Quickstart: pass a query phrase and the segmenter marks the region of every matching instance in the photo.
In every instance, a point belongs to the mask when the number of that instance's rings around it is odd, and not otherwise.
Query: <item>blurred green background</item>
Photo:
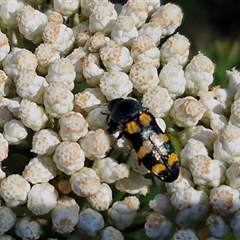
[[[198,51],[202,52],[212,60],[216,65],[214,76],[214,81],[213,85],[220,85],[223,87],[227,86],[227,80],[225,75],[225,71],[235,67],[240,70],[240,0],[187,0],[171,0],[173,1],[162,0],[160,4],[174,3],[181,7],[184,14],[183,23],[177,31],[185,36],[190,40],[191,46],[191,56],[197,54]],[[125,3],[127,0],[110,0],[114,3]]]

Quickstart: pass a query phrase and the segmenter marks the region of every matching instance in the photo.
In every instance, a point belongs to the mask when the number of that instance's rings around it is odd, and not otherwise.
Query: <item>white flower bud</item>
[[[81,171],[76,172],[71,175],[70,180],[71,187],[74,193],[81,197],[86,197],[91,196],[97,193],[101,186],[100,180],[98,176],[94,170],[90,168],[84,167],[80,170]]]
[[[93,6],[91,15],[89,17],[89,28],[90,32],[95,33],[93,32],[101,31],[105,33],[105,34],[109,34],[112,30],[114,23],[117,18],[117,13],[115,9],[114,8],[114,4],[110,3],[112,2],[103,1],[101,4]]]
[[[107,154],[111,147],[111,137],[107,132],[102,129],[98,129],[95,131],[89,131],[86,136],[79,141],[81,146],[85,153],[85,156],[91,160],[94,160],[98,158],[102,158],[106,157]]]
[[[240,150],[239,146],[240,142],[240,128],[239,128],[234,125],[230,124],[228,124],[222,132],[220,132],[215,142],[214,143],[214,150],[213,157],[225,163],[238,162],[240,161]]]
[[[123,5],[120,15],[127,16],[131,17],[134,21],[136,27],[138,28],[142,26],[145,22],[148,16],[149,4],[149,2],[148,1],[130,0]]]
[[[6,57],[10,50],[9,42],[7,36],[3,33],[0,31],[0,61],[2,61]],[[0,73],[2,71],[1,69]]]
[[[108,111],[106,106],[101,106],[99,107],[94,109],[89,112],[86,118],[86,119],[88,123],[90,131],[91,130],[97,130],[99,128],[106,129],[110,126],[107,123],[107,115],[105,114],[101,114]]]
[[[188,97],[176,99],[173,104],[173,107],[170,112],[171,117],[173,118],[177,126],[182,127],[192,127],[196,125],[197,125],[198,121],[202,119],[205,110],[200,102],[196,99],[194,97],[188,96]]]
[[[232,94],[233,96],[236,93],[238,88],[239,88],[240,78],[240,72],[234,68],[233,68],[230,70],[226,71],[226,75],[229,80],[228,89]]]
[[[197,140],[193,138],[190,138],[187,143],[182,150],[180,154],[181,164],[182,167],[189,168],[190,163],[193,161],[195,161],[195,157],[198,155],[202,155],[208,156],[208,151],[202,142]]]
[[[111,226],[109,226],[105,228],[101,231],[100,236],[101,234],[101,236],[100,240],[108,240],[112,239],[119,240],[124,240],[124,237],[121,232],[117,229]]]
[[[227,182],[228,186],[229,186],[235,189],[240,190],[240,162],[233,162],[226,171]]]
[[[5,72],[2,70],[0,70],[0,97],[4,97],[12,94],[10,93],[12,86],[14,84],[11,78],[7,76]]]
[[[18,116],[21,120],[22,122],[25,126],[30,128],[35,131],[38,131],[46,126],[48,119],[48,118],[42,107],[33,102],[30,101],[26,99],[23,99],[20,104],[19,113],[18,111]]]
[[[139,35],[144,34],[150,36],[153,40],[157,47],[159,44],[161,39],[162,31],[162,26],[163,24],[162,19],[158,18],[154,18],[149,22],[145,23],[139,30],[138,33]]]
[[[226,169],[223,163],[218,160],[212,159],[209,157],[205,155],[198,155],[194,157],[194,158],[190,163],[190,164],[189,168],[192,174],[194,183],[201,186],[212,187],[216,187],[220,185],[225,179],[225,175],[224,174]]]
[[[233,232],[237,238],[240,238],[240,211],[237,211],[233,216],[230,223],[231,228]]]
[[[48,83],[54,83],[54,82],[58,83],[62,83],[66,85],[69,89],[69,90],[73,90],[74,86],[74,80],[76,76],[75,70],[73,65],[69,58],[62,58],[61,59],[57,59],[53,61],[49,64],[48,70],[48,74],[46,75],[46,79]]]
[[[0,235],[4,234],[6,232],[11,229],[14,225],[16,221],[16,214],[11,210],[12,209],[7,207],[1,206],[0,207],[0,217],[1,215],[0,222]]]
[[[43,183],[33,185],[28,195],[27,205],[28,209],[34,213],[36,215],[41,215],[49,213],[56,205],[57,203],[58,194],[56,190],[52,185],[47,182]]]
[[[161,22],[162,34],[162,38],[163,38],[169,35],[172,35],[177,28],[181,25],[183,17],[183,13],[180,7],[176,5],[171,3],[168,3],[164,5],[159,7],[153,14],[150,20],[150,21],[154,21],[157,17],[159,20],[157,21]]]
[[[80,2],[81,6],[81,10],[82,14],[86,17],[89,17],[91,14],[94,6],[97,6],[101,4],[101,3],[108,2],[108,0],[81,0]]]
[[[118,190],[122,192],[126,192],[130,194],[140,194],[145,196],[149,191],[149,189],[152,183],[153,182],[149,179],[144,178],[143,176],[139,174],[131,171],[129,177],[125,179],[121,179],[115,182],[115,185]]]
[[[70,16],[74,14],[78,11],[80,3],[80,1],[79,0],[75,0],[67,1],[66,2],[61,0],[53,0],[54,10],[60,13],[65,16]]]
[[[149,88],[154,88],[158,85],[159,81],[158,75],[157,68],[151,64],[147,62],[138,62],[134,64],[133,64],[130,70],[129,74],[129,78],[132,83],[134,88],[140,93],[142,94]]]
[[[74,70],[76,74],[76,77],[74,81],[76,83],[80,83],[85,81],[85,79],[83,75],[83,68],[81,63],[81,59],[87,56],[88,52],[85,48],[81,47],[77,48],[75,48],[66,58],[70,60],[73,65],[75,70]]]
[[[41,227],[40,223],[36,220],[33,220],[29,217],[24,217],[16,222],[15,229],[16,235],[18,236],[22,239],[39,239],[40,237],[41,231]]]
[[[74,38],[73,31],[72,29],[67,27],[66,25],[54,22],[48,22],[45,28],[44,29],[42,36],[44,43],[48,43],[53,44],[56,49],[62,54],[66,54],[72,49],[74,42]]]
[[[38,155],[30,160],[28,164],[25,167],[23,173],[22,171],[22,176],[29,182],[33,184],[47,182],[52,179],[57,175],[57,168],[52,159],[52,158],[46,156],[42,156]]]
[[[141,34],[133,40],[133,42],[131,46],[131,50],[130,53],[135,63],[138,62],[148,62],[157,68],[160,66],[160,51],[156,46],[154,41],[150,36],[143,34]],[[142,1],[141,4],[143,4]]]
[[[81,60],[82,69],[83,71],[83,75],[86,79],[87,84],[91,87],[98,87],[100,79],[102,76],[104,72],[104,71],[100,65],[99,56],[99,54],[97,53],[91,53],[87,55],[82,57]]]
[[[89,208],[82,210],[79,215],[79,221],[77,225],[77,229],[81,232],[88,236],[93,237],[95,237],[100,230],[104,227],[104,220],[101,214],[98,212],[90,208]]]
[[[19,96],[27,99],[38,104],[42,104],[43,102],[43,96],[45,89],[45,88],[48,85],[46,79],[40,76],[39,77],[35,71],[29,71],[27,72],[20,72],[20,74],[16,77],[15,78],[16,90]]]
[[[78,222],[78,216],[80,208],[74,199],[66,196],[64,196],[57,201],[57,205],[55,207],[51,212],[51,216],[54,230],[60,233],[69,233],[73,231]]]
[[[98,211],[104,211],[108,210],[108,209],[112,202],[112,191],[108,184],[104,183],[102,183],[97,193],[86,198],[88,202],[92,208]]]
[[[32,149],[31,151],[37,154],[42,155],[50,156],[54,153],[56,146],[60,143],[60,139],[57,133],[55,132],[51,129],[43,129],[34,133],[32,141]]]
[[[76,46],[80,47],[84,47],[86,43],[92,35],[92,34],[89,30],[89,21],[88,19],[85,21],[83,21],[76,25],[72,28],[75,40],[75,42]],[[81,9],[82,11],[80,12],[84,14],[84,13],[83,9]],[[81,5],[81,2],[80,3]]]
[[[7,140],[4,135],[0,133],[0,151],[1,153],[0,158],[0,162],[7,158],[8,156],[9,148],[8,150],[9,144]]]
[[[60,128],[59,133],[60,136],[63,141],[78,141],[78,140],[86,135],[88,131],[88,123],[81,113],[72,111],[69,112],[61,116],[59,120],[59,124]]]
[[[0,110],[0,126],[3,127],[5,123],[6,123],[13,119],[14,117],[14,116],[11,111],[10,112],[7,106],[3,106],[5,107],[1,107]]]
[[[111,39],[118,43],[119,44],[128,47],[130,47],[134,38],[138,36],[138,31],[136,27],[135,26],[134,20],[129,16],[119,15],[113,28],[111,34]]]
[[[210,193],[209,200],[214,212],[222,216],[231,214],[238,210],[239,210],[240,206],[239,191],[231,188],[231,187],[225,185],[221,185],[221,186],[213,188]]]
[[[104,66],[105,66],[107,70],[112,70],[119,71],[128,72],[133,62],[133,60],[128,49],[128,48],[122,46],[112,40],[110,40],[104,46],[100,48],[99,53]]]
[[[3,23],[6,28],[16,28],[17,24],[16,13],[17,15],[17,10],[23,8],[25,3],[22,1],[16,0],[13,0],[9,1],[2,1],[0,4],[0,13],[1,19]]]
[[[167,90],[166,89],[159,86],[154,87],[156,88],[150,88],[145,91],[147,92],[144,92],[142,100],[143,106],[148,108],[151,113],[156,117],[161,118],[166,117],[169,113],[171,106],[172,108],[173,101],[170,96]]]
[[[22,35],[27,39],[31,41],[36,44],[38,44],[42,42],[42,35],[43,29],[47,23],[48,20],[46,15],[35,9],[29,5],[27,5],[17,11],[17,21],[19,30]]]
[[[239,98],[235,100],[234,100],[231,106],[231,114],[229,120],[231,123],[232,124],[238,127],[240,127],[240,109],[239,111],[240,103],[240,98]]]
[[[162,194],[157,194],[153,199],[149,201],[149,207],[151,208],[157,213],[165,215],[174,211],[173,207],[170,201],[170,195],[164,194],[160,193]]]
[[[175,63],[183,66],[187,61],[188,59],[190,44],[189,40],[184,36],[179,34],[180,33],[177,33],[167,39],[165,43],[162,45],[160,50],[161,52],[161,65],[164,65],[170,62],[174,62]]]
[[[107,213],[108,213],[109,220],[111,224],[120,230],[122,230],[131,225],[137,213],[137,211],[140,207],[140,202],[138,198],[134,196],[130,196],[128,197],[124,197],[126,198],[122,201],[118,201],[114,202],[112,206],[108,211]]]
[[[199,91],[207,91],[209,86],[213,81],[213,74],[215,67],[214,63],[208,58],[201,53],[199,52],[198,54],[194,56],[188,64],[185,69],[185,77],[187,81],[186,88],[186,93],[196,96],[196,94],[197,96]]]
[[[177,64],[172,61],[170,62],[169,62],[164,66],[163,67],[159,75],[159,81],[160,79],[159,85],[164,88],[166,88],[172,99],[173,98],[174,99],[184,93],[186,84],[186,80],[184,76],[184,72],[181,65]]]
[[[50,63],[57,59],[60,59],[60,55],[56,48],[52,44],[48,43],[41,43],[35,50],[35,54],[38,62],[37,69],[40,75],[46,75],[47,73],[48,68],[49,64]]]
[[[80,93],[75,94],[74,102],[77,109],[74,109],[80,111],[87,112],[87,113],[93,109],[97,106],[101,105],[101,104],[106,102],[105,96],[102,94],[99,88],[87,88],[82,92],[78,92]]]
[[[65,141],[59,144],[56,148],[53,156],[53,160],[55,163],[58,169],[68,175],[70,175],[77,171],[78,171],[83,168],[85,160],[85,157],[84,152],[81,148],[79,144],[75,142]]]
[[[217,215],[213,214],[212,214],[207,218],[206,223],[206,224],[212,235],[213,236],[219,239],[220,238],[222,238],[228,234],[230,230],[229,226],[224,222],[223,218]]]
[[[102,182],[110,183],[114,183],[116,181],[121,179],[126,178],[129,176],[129,169],[127,165],[123,163],[119,164],[115,159],[108,157],[104,158],[95,160],[92,167],[96,172]]]
[[[179,229],[181,230],[177,230],[172,237],[172,240],[183,240],[188,239],[197,240],[199,239],[195,231],[191,229]],[[208,240],[210,240],[209,238]]]
[[[46,112],[51,116],[57,118],[59,118],[64,114],[72,110],[73,108],[73,99],[74,97],[72,93],[65,84],[58,82],[60,83],[55,82],[48,85],[44,94],[44,104]]]
[[[173,225],[172,224],[166,217],[160,214],[156,213],[151,213],[151,214],[147,216],[147,219],[145,224],[144,227],[146,235],[150,238],[169,238],[172,232]]]
[[[0,190],[0,194],[3,199],[8,207],[14,207],[25,204],[27,200],[27,196],[30,190],[30,185],[21,175],[15,174],[11,174],[13,175],[10,175],[6,178],[1,181]]]
[[[27,72],[28,71],[35,71],[37,66],[37,60],[35,55],[31,52],[25,49],[15,48],[12,49],[12,50],[4,60],[3,63],[3,69],[6,74],[10,77],[14,77],[18,76],[21,71]]]
[[[129,78],[129,77],[126,73],[119,71],[111,70],[106,72],[105,72],[101,78],[100,77],[100,82],[99,86],[102,93],[104,94],[108,101],[110,101],[117,98],[124,98],[128,96],[132,91],[133,85]]]

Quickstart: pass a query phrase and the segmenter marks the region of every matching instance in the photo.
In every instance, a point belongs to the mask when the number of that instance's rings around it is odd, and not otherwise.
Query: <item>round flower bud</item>
[[[228,186],[229,186],[235,189],[240,190],[240,162],[233,162],[226,171],[226,174]]]
[[[131,81],[130,81],[128,76],[125,72],[111,70],[104,73],[102,77],[100,78],[100,82],[99,86],[101,91],[107,99],[109,101],[110,101],[117,98],[124,98],[128,96],[132,91],[133,85]]]
[[[0,222],[0,235],[4,234],[6,232],[11,229],[14,225],[16,221],[16,214],[11,210],[12,209],[7,207],[1,206],[0,207],[0,217],[1,215]]]
[[[108,209],[112,202],[112,191],[108,184],[104,183],[102,183],[97,193],[86,198],[88,202],[92,208],[98,211],[104,211],[108,210]]]
[[[231,214],[238,210],[239,210],[240,206],[239,191],[231,188],[231,187],[225,185],[221,185],[221,186],[213,188],[210,193],[209,200],[214,212],[222,216]]]
[[[58,193],[57,192],[53,186],[47,182],[44,183],[36,184],[31,188],[31,189],[28,195],[27,205],[28,209],[34,213],[36,215],[41,215],[49,213],[57,204]]]
[[[127,178],[129,175],[129,169],[127,165],[123,163],[119,164],[115,159],[108,157],[104,158],[95,160],[92,167],[96,172],[100,178],[101,181],[104,182],[108,183],[112,183],[123,178]]]
[[[60,233],[69,233],[73,231],[78,222],[78,216],[80,208],[79,206],[74,199],[66,196],[64,196],[57,201],[57,205],[56,206],[51,212],[51,216],[54,230]]]
[[[97,32],[95,33],[87,39],[87,41],[85,45],[85,46],[91,53],[95,53],[99,52],[99,49],[105,45],[106,45],[106,44],[110,39],[110,38],[105,36],[103,32]]]
[[[91,196],[98,193],[99,190],[101,186],[100,180],[98,176],[94,170],[90,168],[84,167],[80,170],[81,171],[76,172],[71,175],[70,180],[71,187],[74,193],[81,197],[86,197]]]
[[[59,124],[60,128],[59,133],[60,136],[63,141],[78,141],[78,140],[86,135],[88,131],[88,123],[81,113],[72,111],[69,112],[61,116],[59,120]]]
[[[150,36],[143,34],[135,38],[131,46],[131,55],[135,63],[138,62],[147,62],[151,64],[157,68],[160,66],[160,51],[156,46],[153,39]],[[143,4],[142,1],[141,4]]]
[[[120,240],[124,240],[124,237],[121,232],[117,229],[111,226],[109,226],[105,228],[101,231],[100,236],[101,234],[101,236],[100,240],[107,240],[111,239]]]
[[[7,158],[8,157],[9,147],[8,149],[9,145],[9,144],[7,140],[3,135],[3,134],[0,133],[0,150],[1,154],[0,158],[0,162]]]
[[[31,151],[37,154],[42,155],[50,156],[54,153],[56,146],[60,143],[60,139],[57,133],[55,132],[51,129],[43,129],[34,133],[32,141],[32,149]]]
[[[90,208],[89,208],[82,210],[79,215],[79,220],[77,225],[77,229],[81,232],[88,236],[93,237],[95,237],[100,230],[104,227],[104,220],[101,214],[98,212]]]
[[[18,112],[18,116],[21,120],[22,122],[25,126],[30,128],[35,131],[38,131],[46,126],[48,119],[48,118],[44,111],[43,107],[40,106],[35,103],[30,101],[27,99],[23,99],[20,104],[19,110]]]
[[[44,104],[46,112],[51,116],[57,118],[59,118],[64,114],[72,110],[73,108],[73,99],[74,97],[72,93],[65,84],[58,82],[60,83],[54,82],[56,83],[50,83],[46,89],[44,95]]]
[[[46,43],[53,44],[53,45],[61,54],[65,54],[69,53],[73,46],[74,42],[74,38],[73,31],[72,29],[67,27],[65,24],[61,24],[56,22],[48,22],[45,27],[42,36],[42,38],[45,44]]]
[[[54,10],[60,13],[65,16],[70,16],[74,14],[78,11],[80,3],[78,0],[71,0],[70,2],[66,2],[61,0],[53,0]]]
[[[33,157],[25,167],[23,173],[22,171],[22,176],[29,182],[33,184],[45,182],[47,182],[52,179],[57,175],[57,169],[53,161],[52,162],[52,158],[45,156],[41,156],[39,155],[34,158]]]
[[[213,71],[214,73],[215,66],[212,61],[201,53],[200,52],[195,56],[194,56],[188,64],[185,69],[185,77],[187,81],[186,86],[186,93],[196,96],[196,94],[197,96],[199,91],[207,91],[209,86],[213,81]]]
[[[177,231],[176,231],[173,236],[172,239],[173,240],[183,240],[188,239],[197,240],[199,239],[195,231],[191,229],[182,229]],[[210,240],[209,238],[208,240]]]
[[[0,31],[0,61],[2,61],[6,57],[10,50],[9,42],[7,36],[3,33]]]
[[[182,127],[186,127],[184,128],[191,127],[197,125],[198,121],[202,119],[205,110],[200,102],[196,99],[194,97],[188,96],[189,97],[182,98],[178,98],[178,99],[174,101],[173,107],[170,112],[170,114],[174,120],[177,126]]]
[[[149,1],[143,1],[133,0],[129,0],[131,1],[127,1],[123,6],[120,15],[127,16],[131,17],[133,20],[137,28],[141,27],[145,22],[148,16],[149,6]]]
[[[151,22],[158,18],[161,23],[162,34],[162,38],[163,38],[169,35],[172,35],[177,28],[181,25],[183,17],[183,13],[180,7],[176,5],[171,3],[167,3],[167,4],[160,6],[153,14],[150,20]]]
[[[75,42],[76,46],[80,47],[84,47],[86,43],[92,35],[92,34],[89,30],[89,21],[87,20],[85,21],[83,21],[76,25],[72,28],[75,40]],[[80,11],[84,14],[83,8],[82,11]],[[80,3],[81,5],[81,2]]]
[[[170,201],[170,195],[164,194],[157,194],[153,199],[149,201],[149,207],[151,208],[157,213],[165,215],[169,213],[173,212],[173,207]]]
[[[79,170],[83,168],[85,159],[84,153],[79,144],[75,142],[65,141],[59,144],[56,148],[53,156],[53,160],[55,163],[58,169],[68,175],[70,175]]]
[[[148,108],[149,110],[155,117],[160,118],[166,117],[169,113],[171,106],[172,108],[173,101],[170,96],[167,90],[166,89],[159,86],[154,87],[156,88],[150,88],[145,91],[147,92],[144,92],[142,100],[143,106]]]
[[[115,9],[114,8],[114,4],[113,4],[110,2],[106,1],[102,1],[102,3],[97,5],[93,5],[92,8],[92,12],[90,16],[89,17],[89,28],[90,32],[95,33],[93,32],[101,31],[107,34],[109,34],[111,31],[113,27],[114,23],[117,18],[117,13]]]
[[[138,62],[134,64],[133,64],[130,70],[129,74],[129,78],[133,85],[134,89],[136,89],[139,93],[143,94],[148,88],[154,88],[158,85],[159,81],[157,70],[157,68],[151,64],[147,62]]]
[[[228,89],[232,94],[232,95],[236,94],[237,91],[240,85],[239,86],[240,80],[240,73],[237,69],[233,68],[230,70],[226,71],[226,75],[229,81]]]
[[[161,65],[164,65],[170,62],[174,62],[175,63],[183,66],[187,61],[188,59],[190,44],[189,40],[184,36],[179,34],[180,33],[177,33],[172,36],[168,38],[166,42],[162,45],[160,50],[161,52]]]
[[[79,141],[81,146],[85,153],[85,156],[91,160],[94,160],[98,158],[102,158],[106,157],[106,156],[109,151],[111,147],[111,138],[109,134],[105,131],[102,129],[98,129],[95,131],[89,131],[86,136]]]
[[[20,220],[18,220],[15,226],[15,231],[17,235],[18,236],[22,239],[38,239],[40,238],[41,230],[41,226],[40,224],[37,220],[33,220],[29,217],[25,217]]]
[[[121,201],[117,201],[113,203],[112,207],[109,209],[107,213],[109,218],[108,220],[109,220],[111,224],[120,230],[122,230],[131,225],[137,213],[137,211],[140,207],[140,202],[138,198],[134,196],[128,196],[130,197],[125,197],[125,199]]]
[[[11,174],[13,175],[10,175],[6,178],[1,181],[0,190],[0,194],[3,199],[8,207],[15,207],[26,203],[27,199],[27,196],[30,190],[30,185],[21,175],[15,174]]]

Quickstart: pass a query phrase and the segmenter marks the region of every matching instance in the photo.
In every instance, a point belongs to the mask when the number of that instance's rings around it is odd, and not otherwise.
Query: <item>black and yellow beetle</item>
[[[166,134],[161,130],[156,121],[153,115],[136,100],[129,98],[126,99],[120,98],[112,100],[108,104],[108,110],[110,111],[108,121],[109,127],[117,127],[121,126],[123,135],[131,142],[137,154],[139,160],[139,164],[143,164],[148,169],[157,177],[161,180],[165,182],[172,182],[178,178],[179,172],[179,164],[178,157],[170,140]]]

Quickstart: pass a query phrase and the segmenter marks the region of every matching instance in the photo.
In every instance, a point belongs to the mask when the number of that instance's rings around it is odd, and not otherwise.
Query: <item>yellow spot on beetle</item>
[[[137,153],[138,158],[141,159],[145,157],[146,155],[152,151],[151,146],[150,146],[148,141],[144,141],[142,146],[140,148]]]
[[[139,120],[142,126],[143,125],[145,127],[149,126],[150,123],[152,119],[150,115],[146,113],[142,113],[139,117]]]
[[[169,137],[165,134],[160,134],[161,138],[164,142],[168,142],[169,141]]]
[[[160,163],[159,163],[157,164],[156,164],[152,167],[151,172],[156,175],[157,175],[162,172],[166,170],[166,166],[164,164]]]
[[[129,122],[126,124],[126,131],[130,134],[132,134],[140,132],[141,130],[140,126],[135,122],[133,121]]]
[[[168,158],[168,165],[171,166],[176,162],[178,161],[178,157],[176,153],[171,153]]]

